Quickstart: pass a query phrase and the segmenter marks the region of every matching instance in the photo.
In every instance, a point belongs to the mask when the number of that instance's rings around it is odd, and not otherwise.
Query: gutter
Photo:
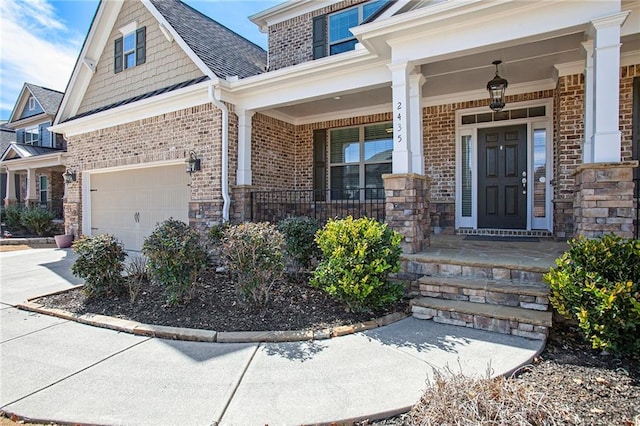
[[[230,201],[228,179],[228,148],[229,144],[228,135],[229,111],[225,104],[215,97],[213,84],[208,87],[208,97],[212,104],[221,110],[222,114],[222,135],[221,178],[221,189],[223,201],[222,221],[225,223],[229,221]]]

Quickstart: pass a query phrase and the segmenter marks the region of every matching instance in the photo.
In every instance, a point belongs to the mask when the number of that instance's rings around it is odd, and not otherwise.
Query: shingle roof
[[[4,152],[9,145],[16,140],[15,131],[7,126],[7,122],[3,120],[0,124],[0,152]]]
[[[36,99],[43,109],[45,113],[55,116],[58,110],[63,98],[64,93],[54,90],[35,85],[36,84],[25,83],[26,86],[32,94]]]
[[[215,21],[178,0],[151,0],[151,2],[194,52],[218,77],[223,78],[230,76],[236,76],[243,78],[263,73],[266,66],[266,53],[263,49]]]
[[[104,106],[78,114],[63,121],[66,122],[94,114],[108,110],[158,95],[179,89],[205,81],[210,79],[206,76],[202,76],[194,79],[179,83],[149,92]]]

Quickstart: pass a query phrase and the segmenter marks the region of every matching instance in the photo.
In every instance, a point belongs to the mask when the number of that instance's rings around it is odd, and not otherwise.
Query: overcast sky
[[[98,5],[98,0],[0,0],[0,120],[8,120],[24,82],[32,83],[55,90],[64,91]],[[184,0],[191,6],[266,49],[266,35],[259,32],[257,27],[247,17],[282,2],[282,0]]]

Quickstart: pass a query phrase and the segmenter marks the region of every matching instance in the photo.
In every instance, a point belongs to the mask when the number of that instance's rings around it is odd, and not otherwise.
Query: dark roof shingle
[[[46,114],[55,116],[59,108],[63,98],[64,93],[29,83],[25,83],[26,86],[41,106]]]
[[[235,76],[239,78],[244,78],[263,73],[266,66],[266,53],[263,49],[222,25],[178,0],[151,0],[152,4],[162,15],[200,59],[220,78]]]

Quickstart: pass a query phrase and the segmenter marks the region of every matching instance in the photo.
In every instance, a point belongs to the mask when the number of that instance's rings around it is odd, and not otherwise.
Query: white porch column
[[[238,108],[236,111],[238,118],[238,158],[237,181],[237,185],[252,185],[252,175],[251,160],[252,156],[251,152],[252,128],[252,118],[255,113],[256,112]]]
[[[593,162],[621,162],[621,133],[619,129],[619,83],[620,53],[620,40],[621,26],[630,12],[624,12],[600,19],[591,22],[594,45],[593,64],[593,82],[594,86],[593,97]]]
[[[392,107],[393,121],[393,132],[394,140],[393,145],[392,174],[404,174],[413,172],[412,165],[413,161],[411,149],[412,147],[410,139],[411,136],[410,129],[411,120],[410,113],[411,102],[409,77],[414,65],[408,62],[399,62],[388,65],[392,75],[392,95],[393,103]]]
[[[25,200],[27,204],[30,202],[34,202],[38,199],[36,191],[36,180],[35,169],[27,169],[27,190]]]
[[[594,163],[593,157],[594,155],[593,148],[593,126],[594,108],[593,95],[594,89],[593,66],[593,57],[594,45],[593,40],[589,40],[582,43],[582,46],[585,52],[586,57],[585,58],[584,81],[585,88],[584,95],[584,134],[583,157],[583,163]]]
[[[16,196],[15,179],[16,173],[12,170],[7,170],[6,192],[5,205],[9,205],[15,203],[17,200]]]
[[[422,117],[423,113],[422,100],[422,87],[427,79],[420,73],[414,73],[409,76],[410,89],[409,120],[411,124],[410,132],[410,150],[412,154],[412,172],[420,175],[424,175],[424,161],[423,138],[423,126]]]

